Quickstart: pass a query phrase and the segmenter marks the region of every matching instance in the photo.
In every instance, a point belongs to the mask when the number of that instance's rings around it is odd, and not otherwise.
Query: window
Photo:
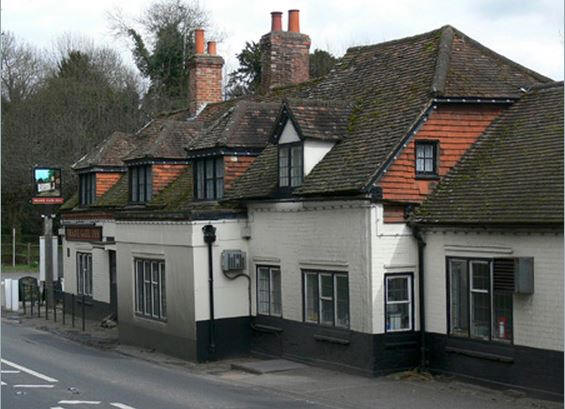
[[[80,205],[83,206],[93,204],[96,198],[96,175],[94,172],[79,174],[79,189]]]
[[[262,266],[257,266],[257,310],[258,314],[276,316],[282,316],[281,299],[281,275],[280,268],[276,267]]]
[[[386,309],[385,313],[386,317],[386,332],[408,331],[413,329],[412,284],[412,275],[408,274],[390,274],[385,276],[385,299]]]
[[[415,143],[416,157],[416,175],[423,176],[437,176],[437,142],[428,142],[418,141]]]
[[[166,301],[165,262],[161,260],[144,259],[134,258],[135,276],[135,309],[138,314],[147,317],[156,319],[165,320],[167,315]]]
[[[496,281],[501,273],[494,268],[493,260],[481,259],[462,259],[448,258],[448,277],[449,299],[448,303],[449,323],[449,333],[453,335],[489,340],[508,341],[512,340],[512,307],[513,295],[511,291],[493,286],[493,280]]]
[[[92,255],[89,253],[85,253],[77,252],[77,294],[80,295],[92,296]]]
[[[301,185],[303,180],[303,148],[302,144],[286,144],[284,145],[279,145],[278,151],[279,159],[279,187],[284,188],[293,188]]]
[[[151,200],[152,192],[152,171],[151,165],[140,165],[136,166],[131,166],[129,169],[130,197],[131,202],[143,203]]]
[[[224,188],[224,161],[223,157],[218,157],[216,158],[212,158],[197,160],[194,162],[195,196],[197,200],[215,200],[223,198]]]
[[[327,326],[333,326],[343,328],[349,328],[349,299],[348,278],[347,274],[340,273],[307,271],[303,273],[304,297],[304,321],[311,322]]]

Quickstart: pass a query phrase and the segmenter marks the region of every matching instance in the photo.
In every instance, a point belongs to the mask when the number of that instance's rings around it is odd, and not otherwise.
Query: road
[[[2,370],[1,403],[3,409],[160,409],[197,408],[328,408],[324,405],[249,385],[237,384],[189,373],[183,370],[160,365],[129,357],[114,352],[95,349],[41,331],[2,322],[1,333]]]

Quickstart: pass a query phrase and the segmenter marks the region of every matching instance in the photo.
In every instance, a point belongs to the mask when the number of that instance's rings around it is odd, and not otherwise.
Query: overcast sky
[[[341,56],[351,45],[371,44],[426,32],[449,24],[497,52],[542,74],[557,80],[563,80],[564,40],[563,0],[348,0],[207,0],[199,3],[210,11],[213,24],[226,34],[225,39],[218,47],[218,51],[225,59],[229,70],[236,68],[235,54],[242,49],[246,41],[256,41],[270,29],[270,11],[283,11],[283,29],[287,27],[287,9],[300,8],[301,31],[312,38],[312,50],[320,48]],[[75,33],[90,37],[98,44],[119,48],[123,56],[131,63],[126,42],[119,43],[110,35],[105,12],[119,5],[127,14],[138,15],[152,0],[20,0],[2,0],[2,31],[11,31],[18,37],[38,47],[50,47],[56,38],[66,33]]]

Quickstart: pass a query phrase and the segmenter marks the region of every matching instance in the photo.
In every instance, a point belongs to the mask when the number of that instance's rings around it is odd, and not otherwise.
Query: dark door
[[[118,317],[117,302],[117,288],[116,265],[116,255],[115,251],[111,250],[109,252],[109,270],[110,278],[109,276],[110,282],[110,306],[111,312],[116,316],[116,322]]]

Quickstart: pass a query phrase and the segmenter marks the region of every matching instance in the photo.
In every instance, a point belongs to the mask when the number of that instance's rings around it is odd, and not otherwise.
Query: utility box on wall
[[[246,266],[245,260],[246,256],[244,251],[239,250],[224,250],[221,255],[222,261],[222,271],[235,271],[244,270]]]

